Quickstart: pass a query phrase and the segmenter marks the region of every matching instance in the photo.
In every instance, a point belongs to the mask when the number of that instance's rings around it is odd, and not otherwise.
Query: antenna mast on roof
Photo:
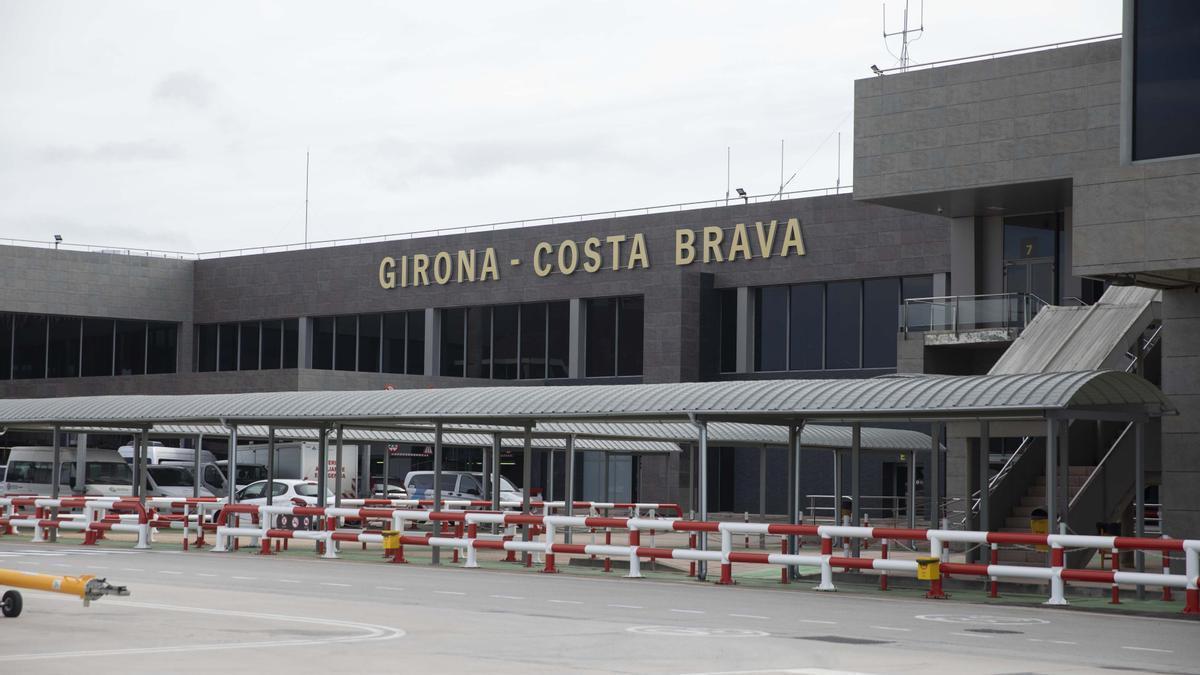
[[[883,4],[883,37],[885,41],[885,48],[897,59],[901,72],[906,71],[910,64],[909,45],[919,39],[923,34],[923,8],[924,0],[921,0],[919,26],[913,29],[909,29],[909,0],[905,0],[905,6],[902,17],[902,27],[900,31],[887,32],[887,20],[886,3]],[[887,39],[897,35],[901,36],[901,50],[898,58],[887,46]],[[915,35],[915,38],[910,39],[910,35]]]
[[[304,240],[305,248],[307,248],[308,242],[308,231],[309,189],[309,164],[310,152],[306,148],[306,174],[305,197],[305,208],[304,231]]]

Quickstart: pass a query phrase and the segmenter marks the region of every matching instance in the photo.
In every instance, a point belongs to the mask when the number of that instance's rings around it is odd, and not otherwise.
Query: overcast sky
[[[842,182],[852,183],[852,81],[869,75],[870,64],[895,65],[881,38],[882,4],[874,0],[547,2],[151,2],[0,0],[0,236],[48,241],[55,232],[74,243],[200,251],[303,241],[305,149],[311,149],[310,240],[319,240],[719,198],[726,189],[726,146],[732,146],[732,183],[754,193],[773,193],[779,185],[781,139],[786,140],[785,176],[796,174],[788,190],[832,186],[837,178],[836,131],[842,131]],[[1120,32],[1120,0],[927,0],[924,36],[910,47],[914,62],[930,61]],[[889,31],[898,27],[903,1],[888,2]]]

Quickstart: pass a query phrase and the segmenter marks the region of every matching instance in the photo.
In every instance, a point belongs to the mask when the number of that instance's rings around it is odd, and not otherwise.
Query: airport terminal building
[[[1164,529],[1179,538],[1200,536],[1200,256],[1200,95],[1185,64],[1200,68],[1200,47],[1170,32],[1200,25],[1200,11],[1178,2],[1171,22],[1129,0],[1124,36],[885,73],[855,82],[855,187],[565,218],[536,225],[510,224],[349,242],[182,256],[0,245],[0,397],[672,382],[767,378],[832,378],[1107,368],[1132,369],[1159,384],[1182,413],[1151,425],[1146,469]],[[1103,422],[1069,427],[1070,464],[1105,492],[1080,502],[1075,531],[1092,532],[1090,521],[1127,521],[1133,487],[1123,425]],[[989,438],[996,505],[988,527],[1020,526],[1021,507],[1047,428],[993,423]],[[602,470],[584,461],[583,473],[608,476],[608,497],[683,502],[691,470],[681,455],[611,456]],[[760,448],[723,448],[709,455],[710,511],[758,511]],[[970,495],[977,491],[978,425],[947,425],[944,492],[970,522]],[[865,465],[863,495],[903,496],[903,458],[878,456]],[[808,494],[829,495],[831,458],[806,463]],[[769,472],[768,509],[782,513],[784,476]],[[393,472],[421,466],[421,450],[401,447]],[[539,458],[534,486],[547,484],[546,469]]]

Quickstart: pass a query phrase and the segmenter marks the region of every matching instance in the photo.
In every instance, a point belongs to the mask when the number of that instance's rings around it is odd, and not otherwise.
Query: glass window
[[[196,354],[196,366],[198,371],[203,372],[215,371],[217,362],[217,337],[218,327],[214,324],[195,326]],[[85,354],[85,368],[88,362]],[[85,345],[87,339],[85,334]],[[85,323],[85,333],[87,328]]]
[[[475,496],[482,496],[483,491],[479,481],[474,476],[468,475],[462,475],[459,477],[458,492]]]
[[[518,305],[500,305],[492,308],[493,324],[493,355],[491,377],[495,379],[518,379],[518,332],[520,310]]]
[[[936,319],[940,320],[940,317],[935,316],[935,305],[927,303],[908,303],[901,307],[909,330],[919,331],[928,330]],[[933,280],[931,274],[922,276],[904,277],[902,281],[902,296],[903,300],[918,298],[928,298],[933,296]]]
[[[862,350],[863,368],[892,368],[896,366],[896,359],[898,324],[898,306],[900,295],[900,281],[896,278],[867,279],[863,283],[863,346]]]
[[[460,377],[465,376],[465,345],[466,313],[464,308],[449,308],[441,310],[441,356],[440,375]]]
[[[1048,213],[1003,218],[1003,243],[1005,260],[1010,261],[1034,258],[1050,258],[1055,257],[1058,226],[1058,217],[1056,213]]]
[[[12,351],[12,336],[13,316],[10,314],[0,313],[0,380],[5,380],[10,379],[11,373]]]
[[[299,330],[299,319],[287,319],[283,321],[283,343],[282,368],[298,368]]]
[[[546,367],[547,307],[546,303],[528,303],[521,305],[520,313],[520,341],[521,379],[546,379]]]
[[[826,293],[826,369],[851,369],[860,367],[861,307],[861,282],[854,280],[828,283]]]
[[[1133,48],[1133,159],[1142,160],[1200,153],[1200,126],[1195,121],[1200,118],[1200,89],[1197,85],[1197,74],[1200,70],[1200,4],[1192,0],[1138,0],[1134,3]]]
[[[353,315],[336,317],[336,333],[334,345],[335,355],[334,370],[356,370],[357,334],[357,317]]]
[[[238,337],[238,325],[234,323],[218,324],[217,369],[221,371],[232,371],[237,369],[237,355],[239,342]]]
[[[277,481],[273,481],[271,484],[271,496],[281,496],[287,492],[287,484]]]
[[[405,373],[406,312],[401,312],[384,314],[382,318],[382,372],[389,373]]]
[[[132,485],[132,472],[130,467],[127,463],[114,461],[110,462],[88,461],[85,467],[85,483],[92,485],[106,484],[111,485]],[[69,465],[74,468],[74,462]]]
[[[720,373],[735,372],[737,368],[737,289],[726,289],[718,291],[720,318]]]
[[[467,321],[467,367],[466,376],[474,378],[487,378],[489,374],[486,369],[487,362],[491,360],[491,313],[488,307],[474,307],[466,309]]]
[[[161,464],[147,467],[147,471],[153,478],[155,483],[160,486],[177,487],[190,487],[194,485],[194,475],[189,467],[179,466]]]
[[[238,499],[254,499],[263,497],[265,494],[266,482],[262,482],[260,483],[254,483],[244,488],[238,496]]]
[[[407,343],[406,348],[407,374],[425,375],[425,312],[420,309],[407,312]]]
[[[547,304],[548,325],[547,342],[547,378],[566,378],[569,374],[570,331],[570,301],[556,301]]]
[[[358,334],[358,370],[362,372],[380,372],[380,344],[381,318],[380,314],[366,314],[359,317]]]
[[[120,375],[142,375],[145,371],[146,323],[138,321],[128,321],[116,320],[115,325],[115,374]]]
[[[643,374],[644,301],[641,295],[619,298],[618,331],[618,363],[617,374],[623,376],[634,376]]]
[[[282,322],[278,320],[268,320],[261,323],[261,348],[260,368],[265,369],[276,369],[280,368],[282,352]]]
[[[240,325],[240,339],[239,370],[257,370],[259,366],[259,322],[245,322]]]
[[[313,330],[312,365],[313,369],[333,369],[334,321],[333,317],[317,317],[312,320]]]
[[[616,322],[617,302],[616,298],[598,298],[586,300],[585,377],[603,377],[616,375]]]
[[[13,379],[29,379],[45,377],[46,345],[46,332],[47,328],[46,317],[38,315],[18,314],[14,316],[13,338],[12,375]]]
[[[825,289],[823,284],[805,284],[790,287],[789,347],[789,369],[794,370],[821,370],[824,366],[824,317]]]
[[[48,318],[49,331],[48,336],[48,377],[75,377],[79,375],[80,341],[80,332],[81,328],[80,319],[71,317],[52,316]]]
[[[149,322],[147,326],[147,372],[152,374],[169,373],[175,373],[177,364],[177,337],[178,327],[175,323]]]
[[[788,287],[783,286],[756,288],[755,321],[755,371],[782,371],[787,369],[788,321]]]

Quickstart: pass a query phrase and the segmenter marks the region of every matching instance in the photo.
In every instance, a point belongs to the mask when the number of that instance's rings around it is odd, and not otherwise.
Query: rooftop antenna
[[[784,173],[784,139],[781,139],[781,152],[780,175],[780,184],[778,196],[782,200],[782,194],[785,186]]]
[[[730,187],[731,183],[730,179],[731,173],[731,147],[727,145],[727,186],[725,196],[725,205],[728,206],[730,197]]]
[[[886,3],[883,3],[883,34],[885,45],[891,55],[897,59],[901,71],[905,72],[911,63],[909,52],[910,43],[920,39],[923,34],[923,8],[924,0],[921,0],[919,25],[915,28],[909,29],[909,0],[905,0],[905,4],[902,17],[902,27],[899,31],[887,32],[887,20]],[[897,35],[901,36],[901,50],[898,58],[887,44],[887,39]],[[915,35],[915,38],[910,39],[910,35]]]
[[[304,231],[304,239],[305,249],[308,245],[308,232],[309,228],[308,223],[309,199],[309,176],[310,154],[309,149],[306,148],[306,173],[305,196],[305,208]]]
[[[837,155],[837,177],[835,185],[835,194],[840,194],[840,185],[841,163],[841,132],[839,131],[837,135],[838,140],[837,147],[838,148]]]

